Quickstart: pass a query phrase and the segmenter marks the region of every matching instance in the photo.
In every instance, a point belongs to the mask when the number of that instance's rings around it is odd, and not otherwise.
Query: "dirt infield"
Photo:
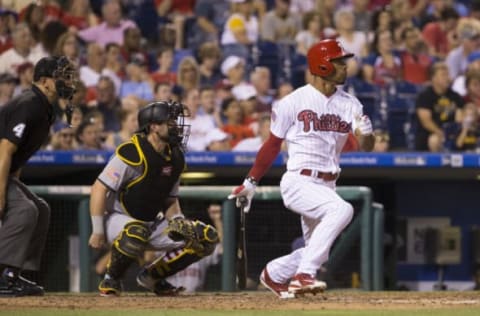
[[[0,298],[0,306],[2,310],[16,310],[52,308],[63,309],[107,310],[114,309],[152,309],[156,308],[169,309],[235,310],[302,310],[343,309],[347,310],[356,309],[431,309],[454,308],[480,308],[480,294],[476,292],[371,292],[330,291],[322,295],[308,296],[302,298],[283,300],[278,299],[269,292],[257,292],[227,293],[205,293],[194,295],[181,295],[177,297],[162,297],[141,293],[130,293],[117,298],[108,298],[100,297],[95,294],[58,294],[52,293],[42,297]]]

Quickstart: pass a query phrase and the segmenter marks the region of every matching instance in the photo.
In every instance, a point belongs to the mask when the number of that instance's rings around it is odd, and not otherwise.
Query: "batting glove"
[[[254,179],[250,177],[248,177],[244,180],[243,184],[233,189],[231,194],[227,197],[230,199],[236,198],[236,206],[239,208],[243,206],[245,214],[249,212],[252,200],[255,193],[256,183]],[[246,201],[242,201],[242,197],[246,197]]]
[[[355,122],[355,134],[358,135],[367,136],[372,134],[373,130],[372,123],[368,116],[364,115],[363,116],[356,118],[354,124]]]

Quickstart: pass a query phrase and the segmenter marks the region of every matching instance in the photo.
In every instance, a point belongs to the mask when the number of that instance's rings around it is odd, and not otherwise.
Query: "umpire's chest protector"
[[[126,212],[134,218],[144,221],[150,221],[154,220],[159,211],[165,211],[165,202],[185,167],[185,159],[184,154],[179,147],[168,148],[167,154],[160,154],[154,150],[150,143],[143,137],[139,135],[135,135],[130,142],[121,145],[117,150],[117,155],[126,163],[134,167],[140,167],[143,171],[142,175],[126,184],[120,194],[120,201]]]

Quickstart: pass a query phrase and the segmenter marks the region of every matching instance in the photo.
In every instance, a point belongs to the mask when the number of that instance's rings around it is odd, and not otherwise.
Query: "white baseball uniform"
[[[297,89],[277,103],[272,112],[271,129],[272,134],[286,141],[288,149],[287,171],[283,176],[280,183],[281,194],[285,207],[301,215],[302,230],[306,246],[298,249],[288,255],[275,259],[267,264],[267,269],[272,280],[279,283],[285,283],[297,273],[305,273],[316,275],[317,271],[328,258],[329,251],[335,239],[351,220],[353,215],[353,207],[335,192],[335,179],[325,180],[316,176],[320,173],[332,173],[337,175],[340,171],[339,160],[341,151],[351,131],[355,128],[355,119],[363,115],[363,107],[356,98],[339,89],[328,98],[311,85],[309,84]]]

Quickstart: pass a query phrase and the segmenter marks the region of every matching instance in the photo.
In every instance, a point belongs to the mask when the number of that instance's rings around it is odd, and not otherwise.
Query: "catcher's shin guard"
[[[130,265],[142,255],[148,242],[151,232],[147,226],[141,222],[134,221],[126,224],[123,230],[115,240],[111,248],[111,256],[107,268],[107,274],[116,279],[121,278]]]
[[[164,256],[157,259],[150,265],[147,268],[153,277],[158,278],[164,278],[173,275],[189,266],[191,264],[213,253],[215,246],[219,239],[217,231],[211,226],[199,221],[195,221],[193,224],[196,232],[196,240],[189,242],[186,247],[167,252]]]

